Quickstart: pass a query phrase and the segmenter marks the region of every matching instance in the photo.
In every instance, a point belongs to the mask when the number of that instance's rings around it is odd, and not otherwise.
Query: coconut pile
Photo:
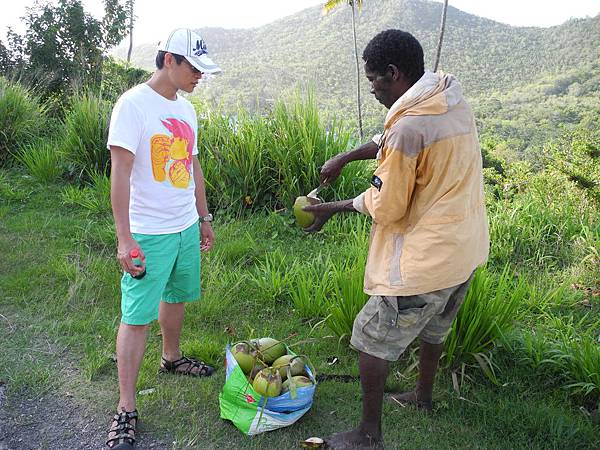
[[[284,343],[269,337],[265,337],[258,339],[238,342],[232,346],[231,352],[255,391],[265,397],[276,397],[290,390],[294,397],[296,388],[311,386],[313,384],[305,368],[308,362],[307,357],[290,353]]]

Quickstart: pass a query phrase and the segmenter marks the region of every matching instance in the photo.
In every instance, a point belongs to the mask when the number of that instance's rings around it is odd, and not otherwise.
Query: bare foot
[[[333,450],[369,450],[382,449],[382,444],[381,436],[372,436],[357,429],[349,431],[335,434],[325,439],[326,448]]]
[[[419,400],[416,391],[411,391],[398,394],[390,395],[390,400],[396,404],[404,407],[408,405],[411,405],[418,409],[426,411],[432,411],[433,405],[431,400]]]

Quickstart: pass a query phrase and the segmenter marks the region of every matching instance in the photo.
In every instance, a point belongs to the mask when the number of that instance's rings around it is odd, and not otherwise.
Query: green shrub
[[[106,147],[111,108],[109,103],[91,94],[84,94],[73,98],[70,109],[67,113],[65,119],[65,136],[63,144],[63,150],[69,174],[76,179],[83,181],[91,181],[94,174],[109,174],[110,154]]]
[[[116,60],[111,57],[106,57],[102,64],[102,80],[98,94],[104,99],[112,103],[116,101],[120,95],[132,87],[144,82],[151,77],[151,73],[143,69],[135,67],[127,66],[122,62]]]
[[[45,109],[37,97],[19,84],[9,82],[4,78],[0,76],[0,167],[8,165],[21,148],[30,143],[40,134],[44,127],[45,117]]]
[[[27,145],[20,150],[16,156],[17,160],[26,167],[31,175],[39,181],[45,183],[52,182],[61,176],[63,172],[62,159],[59,150],[59,145],[55,142],[51,140],[40,140],[35,143]]]
[[[548,155],[546,163],[565,175],[580,188],[583,193],[595,201],[600,205],[600,130],[593,131],[580,127],[572,133],[562,137],[562,139],[548,145],[546,149]]]
[[[488,203],[488,213],[490,221],[491,253],[491,262],[494,267],[502,267],[509,263],[514,266],[542,271],[562,269],[576,262],[579,254],[576,243],[586,228],[598,229],[597,210],[591,200],[582,195],[578,188],[563,175],[547,172],[537,173],[528,173],[517,180],[505,181],[505,186],[514,192]]]

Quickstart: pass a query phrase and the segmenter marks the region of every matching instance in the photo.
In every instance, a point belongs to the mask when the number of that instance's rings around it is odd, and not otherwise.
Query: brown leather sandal
[[[122,410],[113,416],[110,428],[108,432],[109,437],[106,442],[106,448],[113,450],[129,450],[134,449],[136,440],[135,435],[136,427],[138,420],[138,412],[135,410],[129,412]],[[110,433],[114,433],[113,437]],[[136,421],[133,424],[132,421]]]
[[[185,357],[183,354],[182,357],[175,361],[169,361],[162,357],[161,367],[159,371],[161,373],[171,373],[180,375],[184,375],[196,377],[211,376],[215,369],[202,361],[194,360],[196,359]]]

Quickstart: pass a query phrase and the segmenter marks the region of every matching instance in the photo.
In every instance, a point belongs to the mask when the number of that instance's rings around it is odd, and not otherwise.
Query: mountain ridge
[[[342,6],[323,17],[320,6],[315,6],[260,27],[245,29],[202,28],[198,30],[207,42],[211,56],[224,70],[222,75],[211,77],[201,83],[196,94],[227,109],[244,106],[252,110],[268,107],[271,100],[296,86],[314,85],[320,106],[353,119],[355,112],[355,73],[350,8]],[[440,69],[454,74],[460,80],[468,99],[495,92],[508,92],[512,89],[532,83],[538,79],[591,64],[600,59],[600,16],[583,19],[571,19],[560,25],[546,28],[532,27],[515,27],[464,12],[449,5],[440,65]],[[412,32],[424,47],[426,67],[432,66],[438,37],[442,3],[423,0],[379,0],[364,3],[357,17],[358,46],[360,53],[370,38],[382,29],[399,28]],[[378,127],[385,110],[370,98],[367,80],[364,76],[360,79],[366,128]],[[134,47],[132,63],[152,70],[156,46],[152,44]]]

